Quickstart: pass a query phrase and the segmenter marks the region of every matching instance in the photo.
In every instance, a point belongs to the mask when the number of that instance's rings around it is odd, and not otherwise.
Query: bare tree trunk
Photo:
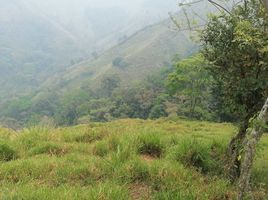
[[[253,166],[253,162],[256,151],[256,145],[257,145],[265,130],[264,124],[265,126],[268,122],[268,97],[258,117],[257,118],[256,123],[250,132],[250,136],[247,141],[245,149],[245,153],[241,168],[241,175],[239,180],[238,189],[238,200],[242,200],[249,189],[249,185],[252,167]]]
[[[268,0],[262,0],[262,1],[267,13],[268,13]]]
[[[231,140],[228,146],[227,152],[226,155],[226,163],[227,163],[226,167],[226,171],[229,178],[231,182],[234,182],[239,178],[240,174],[240,169],[241,161],[239,158],[240,153],[243,147],[244,142],[246,137],[246,130],[248,129],[249,119],[248,115],[244,120],[243,124],[240,126],[239,131]]]

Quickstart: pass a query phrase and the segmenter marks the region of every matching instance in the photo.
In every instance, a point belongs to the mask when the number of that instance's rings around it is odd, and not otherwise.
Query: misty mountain
[[[10,117],[20,121],[25,120],[34,113],[33,108],[39,109],[38,105],[55,105],[60,106],[58,100],[64,98],[66,94],[86,89],[94,90],[98,88],[103,77],[116,74],[121,80],[121,85],[127,87],[155,72],[172,65],[172,59],[176,53],[182,58],[189,56],[197,51],[198,45],[193,42],[189,31],[179,31],[168,17],[168,10],[176,9],[176,3],[171,0],[163,4],[161,0],[153,1],[148,0],[128,1],[115,0],[111,1],[80,0],[76,1],[71,0],[43,1],[30,0],[26,1],[18,0],[13,0],[8,2],[1,2],[0,13],[0,80],[1,85],[0,92],[0,118]],[[180,22],[186,22],[185,15],[179,11],[175,16],[179,18]],[[46,115],[50,115],[47,110],[54,112],[55,108],[45,110]],[[206,16],[205,8],[194,8],[204,10],[202,17]]]
[[[164,9],[161,4],[155,3],[160,1],[155,1],[141,0],[136,2],[115,0],[111,1],[79,0],[75,1],[71,0],[49,0],[45,1],[27,0],[10,0],[8,1],[0,1],[0,80],[1,85],[0,92],[1,98],[0,102],[5,98],[25,94],[37,88],[44,81],[53,74],[64,70],[69,66],[87,59],[91,57],[92,53],[99,54],[115,45],[138,30],[148,25],[156,22],[167,17],[167,11],[177,8],[174,0],[169,0],[167,5]]]
[[[68,91],[71,89],[77,89],[87,85],[93,88],[98,87],[101,78],[110,74],[115,74],[119,75],[124,85],[129,85],[137,80],[141,80],[150,74],[158,70],[172,65],[172,60],[175,55],[176,54],[183,58],[188,56],[197,51],[198,47],[189,37],[189,33],[186,31],[177,33],[171,29],[172,24],[171,20],[165,20],[163,21],[144,28],[110,49],[92,59],[67,68],[66,70],[52,76],[42,85],[40,91],[46,91],[51,90],[55,93],[61,91]]]

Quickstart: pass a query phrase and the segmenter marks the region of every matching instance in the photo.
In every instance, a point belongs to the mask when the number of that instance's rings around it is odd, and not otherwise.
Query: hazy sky
[[[165,12],[168,10],[176,10],[176,4],[179,0],[20,0],[23,1],[30,1],[36,4],[37,5],[45,6],[49,9],[67,9],[71,7],[79,7],[81,8],[85,6],[99,7],[104,6],[117,6],[123,8],[127,11],[131,12],[135,12],[140,11],[144,9],[156,8],[156,6],[159,10],[160,8]]]

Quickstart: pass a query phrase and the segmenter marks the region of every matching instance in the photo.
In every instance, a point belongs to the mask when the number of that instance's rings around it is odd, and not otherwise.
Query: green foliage
[[[23,112],[27,112],[31,105],[31,101],[29,97],[25,97],[14,100],[10,103],[8,105],[6,109],[5,110],[7,116],[16,119],[18,119],[24,116],[21,116]]]
[[[124,59],[120,57],[116,57],[113,61],[112,63],[114,67],[119,67],[117,68],[123,69],[127,67],[128,65],[124,60]]]
[[[180,103],[180,107],[179,112],[181,115],[185,115],[191,118],[204,119],[209,119],[211,118],[208,112],[209,110],[210,89],[211,87],[212,79],[205,69],[209,65],[200,55],[196,55],[196,56],[185,59],[178,62],[175,67],[175,71],[171,73],[168,77],[167,85],[171,94],[176,95]]]
[[[120,81],[121,81],[119,76],[117,75],[108,75],[110,76],[106,76],[102,78],[101,83],[100,89],[102,93],[101,95],[103,96],[107,96],[110,97],[112,93],[115,89],[119,87],[120,83]]]
[[[78,118],[81,104],[90,99],[90,97],[85,91],[81,90],[76,90],[78,91],[73,91],[69,93],[68,93],[61,98],[59,104],[60,106],[53,112],[56,112],[55,117],[56,120],[58,124],[62,125],[63,124],[68,124],[70,125],[75,124]]]
[[[17,155],[16,151],[11,148],[8,144],[0,144],[0,161],[12,161],[10,160],[16,159]]]
[[[166,117],[167,115],[167,111],[166,113],[165,106],[162,104],[157,104],[153,106],[150,112],[149,117],[151,119],[156,119],[162,117]]]
[[[215,93],[215,95],[220,95],[219,101],[224,103],[224,105],[220,107],[227,107],[231,113],[238,115],[240,119],[248,121],[261,107],[265,99],[268,86],[267,78],[268,76],[268,58],[266,49],[268,44],[267,42],[268,35],[266,29],[268,25],[267,22],[268,21],[260,2],[256,1],[248,1],[246,8],[238,4],[232,11],[232,15],[224,14],[220,16],[213,16],[202,34],[203,50],[202,52],[206,60],[213,64],[208,66],[208,70],[213,77],[216,83],[217,89],[221,89],[221,93]]]

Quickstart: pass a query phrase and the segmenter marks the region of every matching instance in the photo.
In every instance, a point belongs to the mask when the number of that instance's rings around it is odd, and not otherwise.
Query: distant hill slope
[[[172,63],[172,59],[177,53],[182,58],[189,56],[198,50],[198,45],[191,41],[188,32],[180,32],[171,28],[173,25],[169,19],[147,27],[139,31],[127,38],[123,38],[119,44],[99,55],[97,53],[94,59],[90,59],[86,61],[74,65],[50,75],[45,81],[32,90],[28,89],[23,96],[13,95],[6,101],[0,104],[0,120],[5,124],[12,124],[14,127],[14,118],[19,121],[29,119],[33,113],[41,113],[45,115],[51,116],[61,104],[61,100],[70,94],[76,94],[80,91],[88,91],[88,89],[97,89],[101,84],[102,77],[115,74],[121,78],[121,86],[126,86],[143,79],[150,75],[166,67],[170,67]],[[5,94],[10,96],[10,93]]]
[[[48,0],[44,1],[40,0],[10,0],[6,1],[0,1],[0,103],[18,96],[26,95],[35,90],[49,77],[71,65],[90,58],[92,52],[103,52],[116,44],[118,40],[127,37],[136,31],[163,18],[172,7],[174,0],[169,0],[168,7],[164,9],[161,5],[156,6],[150,9],[150,15],[136,13],[142,8],[136,8],[134,13],[129,13],[125,8],[131,8],[131,5],[120,6],[122,4],[100,4],[98,0]],[[146,5],[144,14],[150,6]],[[162,18],[157,18],[160,13]]]
[[[129,84],[135,81],[143,79],[151,73],[165,67],[165,66],[170,65],[171,61],[175,54],[179,54],[181,57],[185,57],[197,51],[198,46],[189,39],[188,33],[184,32],[176,32],[170,28],[171,24],[170,20],[162,21],[164,22],[149,26],[136,33],[129,38],[102,54],[98,56],[93,60],[76,65],[69,68],[62,73],[59,73],[47,80],[41,87],[41,91],[49,90],[52,91],[62,91],[72,89],[79,88],[85,85],[89,85],[92,87],[96,87],[102,77],[108,74],[117,74],[121,79],[124,84]]]

